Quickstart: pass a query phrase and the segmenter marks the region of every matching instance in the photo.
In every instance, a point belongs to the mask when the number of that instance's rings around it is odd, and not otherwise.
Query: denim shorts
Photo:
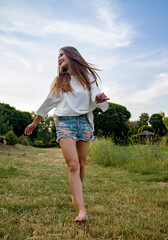
[[[93,140],[94,138],[93,134],[93,130],[88,120],[87,115],[82,115],[78,116],[67,116],[59,117],[56,125],[57,141],[57,143],[60,139],[65,138],[72,138],[76,140],[76,141],[80,141],[80,140],[89,142]]]

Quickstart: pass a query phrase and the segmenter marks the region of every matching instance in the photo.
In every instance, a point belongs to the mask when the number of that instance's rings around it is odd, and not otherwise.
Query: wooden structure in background
[[[144,136],[148,136],[150,143],[154,144],[154,133],[148,131],[144,131],[142,132],[136,135],[138,135],[140,139],[140,144],[144,143],[143,142],[143,138]]]

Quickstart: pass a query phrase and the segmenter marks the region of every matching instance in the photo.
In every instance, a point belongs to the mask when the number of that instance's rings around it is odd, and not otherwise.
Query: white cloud
[[[167,68],[168,64],[168,58],[161,58],[163,59],[158,60],[160,59],[155,60],[151,59],[143,62],[138,62],[136,63],[138,67],[143,68],[149,68],[147,69],[152,68],[156,68],[163,69]]]
[[[9,37],[8,35],[8,37],[4,36],[0,36],[0,42],[4,43],[5,44],[11,44],[9,45],[13,44],[11,45],[22,46],[26,47],[30,46],[30,42],[24,40],[24,41],[21,40],[12,36]]]
[[[129,83],[122,84],[121,82],[117,82],[116,80],[109,81],[105,81],[103,85],[102,84],[102,89],[110,99],[110,101],[125,106],[131,112],[132,116],[132,120],[137,120],[141,113],[143,112],[147,112],[150,114],[152,114],[156,112],[160,112],[162,110],[166,112],[167,110],[167,105],[165,102],[161,102],[159,99],[164,96],[168,95],[168,73],[161,73],[153,78],[153,81],[149,84],[145,86],[144,85],[144,89],[138,90],[137,86],[133,84]]]
[[[31,35],[37,37],[42,37],[44,38],[50,35],[56,36],[59,34],[66,35],[76,40],[83,42],[94,44],[95,46],[107,48],[112,49],[129,45],[134,34],[132,25],[117,17],[114,16],[114,10],[110,8],[110,4],[102,7],[102,3],[99,2],[93,10],[96,16],[98,16],[99,21],[94,24],[92,22],[89,24],[78,23],[71,20],[62,20],[50,18],[50,16],[46,18],[35,12],[31,11],[31,15],[27,14],[27,9],[22,6],[22,9],[5,7],[0,10],[1,18],[3,18],[3,21],[1,21],[0,28],[3,31],[7,33],[18,32]]]
[[[167,84],[168,80],[167,68],[168,64],[168,53],[159,45],[155,48],[143,45],[136,42],[135,35],[138,36],[135,27],[139,19],[135,17],[134,23],[124,17],[120,1],[104,0],[94,0],[86,2],[87,16],[83,13],[81,17],[75,14],[76,9],[65,9],[63,15],[57,14],[59,10],[57,7],[52,10],[53,5],[51,1],[43,0],[40,4],[35,1],[10,0],[0,1],[0,79],[1,83],[0,92],[0,101],[5,101],[23,110],[34,110],[41,104],[57,71],[57,53],[62,44],[71,44],[77,47],[87,61],[96,64],[97,67],[103,70],[100,74],[103,82],[102,89],[107,95],[111,101],[125,106],[138,116],[148,108],[152,111],[156,109],[156,102],[158,102],[158,109],[163,106],[159,97],[165,96],[168,92],[168,88]],[[139,40],[141,41],[144,36],[143,32]],[[59,7],[64,5],[59,1]],[[67,3],[73,5],[74,1]],[[167,109],[166,101],[165,99],[165,105]],[[72,17],[74,12],[75,18]],[[134,44],[130,43],[134,40]],[[79,0],[79,7],[81,3]]]
[[[0,49],[1,61],[0,59],[1,64],[1,68],[4,67],[2,68],[6,69],[8,64],[8,68],[9,66],[11,71],[12,69],[11,69],[13,65],[13,69],[14,71],[15,73],[16,69],[15,67],[17,66],[20,67],[18,68],[23,67],[28,70],[32,70],[32,65],[26,58],[21,56],[21,55],[14,53],[13,53],[9,51],[5,51],[4,49]],[[8,73],[9,75],[9,72]]]
[[[116,47],[122,45],[122,46],[126,46],[130,44],[131,42],[132,37],[135,33],[135,29],[133,29],[133,25],[127,22],[123,19],[121,18],[121,14],[119,14],[121,10],[117,5],[110,1],[106,0],[102,2],[97,0],[95,1],[94,2],[94,7],[97,18],[101,21],[100,22],[104,23],[104,28],[109,32],[110,32],[113,37],[112,36],[112,41]]]
[[[153,82],[143,90],[137,91],[135,93],[131,94],[128,95],[126,99],[124,99],[125,103],[131,103],[138,104],[140,103],[151,104],[153,99],[157,98],[158,97],[162,96],[166,94],[168,94],[168,73],[162,73],[155,77]]]

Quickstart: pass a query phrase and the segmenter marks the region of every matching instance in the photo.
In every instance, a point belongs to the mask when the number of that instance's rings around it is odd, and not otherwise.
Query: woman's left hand
[[[101,103],[110,99],[111,98],[107,98],[107,97],[104,93],[100,93],[96,95],[95,99],[96,103]]]

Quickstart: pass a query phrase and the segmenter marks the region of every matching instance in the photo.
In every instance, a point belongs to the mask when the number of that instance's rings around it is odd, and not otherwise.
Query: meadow
[[[146,240],[163,240],[168,239],[168,147],[155,145],[151,146],[147,145],[141,145],[122,147],[117,146],[108,140],[103,139],[101,140],[96,140],[92,143],[90,148],[86,166],[86,174],[83,186],[85,205],[89,217],[89,221],[85,223],[74,223],[73,220],[77,215],[77,211],[74,205],[71,201],[71,195],[68,182],[68,171],[60,149],[58,148],[42,149],[19,145],[14,146],[0,145],[0,239],[11,240],[62,240],[66,239],[91,240],[95,239]]]

